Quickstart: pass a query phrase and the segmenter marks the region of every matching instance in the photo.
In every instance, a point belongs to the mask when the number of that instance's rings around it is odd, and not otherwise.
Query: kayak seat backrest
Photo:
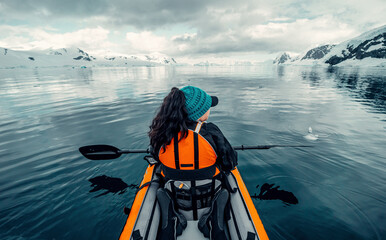
[[[158,232],[157,239],[160,240],[166,240],[173,239],[177,236],[180,236],[185,228],[187,227],[187,221],[183,214],[179,212],[177,212],[175,208],[175,204],[170,194],[167,190],[163,188],[159,188],[157,191],[157,198],[161,213],[161,222],[160,231]]]
[[[198,220],[203,214],[211,205],[212,200],[216,193],[220,190],[222,185],[220,179],[205,179],[203,180],[188,181],[182,180],[170,180],[166,182],[164,188],[170,192],[173,197],[176,204],[177,209],[185,216],[188,221],[193,220]]]

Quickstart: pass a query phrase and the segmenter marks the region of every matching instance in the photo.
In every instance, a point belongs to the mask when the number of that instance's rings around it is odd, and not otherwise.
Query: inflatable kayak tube
[[[125,225],[120,236],[120,240],[148,240],[156,239],[158,232],[161,216],[159,205],[157,202],[156,195],[159,185],[157,181],[159,174],[155,174],[160,165],[149,165],[145,173],[138,192],[137,192]],[[235,168],[227,177],[232,189],[237,189],[235,193],[230,193],[230,211],[231,219],[227,222],[228,226],[230,239],[251,240],[255,239],[264,240],[269,239],[262,223],[246,187],[237,168]],[[188,225],[181,235],[176,238],[180,240],[187,239],[196,239],[194,240],[206,239],[197,227],[198,221],[188,220]]]

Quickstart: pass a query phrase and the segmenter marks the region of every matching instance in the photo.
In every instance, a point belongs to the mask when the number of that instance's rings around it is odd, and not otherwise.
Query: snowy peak
[[[284,53],[280,54],[273,62],[275,64],[292,64],[307,65],[324,64],[335,65],[339,64],[352,65],[364,64],[372,66],[386,66],[386,25],[381,27],[380,27],[364,33],[359,36],[336,45],[323,45],[309,50],[301,57],[291,59],[288,54]]]
[[[63,56],[71,56],[74,60],[78,60],[91,61],[96,60],[96,58],[90,55],[86,52],[78,48],[74,49],[69,48],[71,49],[61,48],[63,49],[49,49],[48,54],[48,55]]]
[[[79,66],[87,65],[86,63],[97,60],[96,58],[90,55],[86,52],[78,48],[60,49],[37,50],[33,51],[16,51],[4,48],[0,48],[0,52],[4,53],[0,55],[0,68],[30,67],[41,67],[64,66],[72,66],[81,65]]]
[[[144,65],[148,66],[157,65],[173,65],[177,64],[177,61],[173,58],[163,54],[159,53],[156,53],[152,54],[136,56],[129,56],[113,55],[105,56],[102,58],[108,62],[113,63],[125,62],[124,63],[136,61],[137,63],[141,62],[143,66]]]
[[[127,56],[115,54],[115,55],[95,57],[83,50],[78,48],[70,48],[52,49],[36,51],[16,51],[5,48],[0,48],[0,68],[31,67],[45,67],[76,66],[80,67],[93,66],[145,66],[168,65],[174,65],[178,63],[175,59],[159,53],[155,53],[151,55],[137,56]]]
[[[336,46],[331,53],[326,56],[325,62],[331,65],[335,65],[347,60],[361,60],[365,58],[386,59],[386,26],[367,32],[354,39],[344,42]]]
[[[154,62],[167,65],[173,65],[177,64],[176,60],[175,59],[160,53],[156,53],[149,55],[145,55],[144,57],[146,61]]]
[[[96,60],[96,58],[92,56],[89,55],[89,54],[78,48],[78,50],[79,56],[72,58],[75,60],[80,60],[89,61]]]
[[[301,60],[310,59],[316,60],[318,59],[322,59],[327,54],[328,54],[335,45],[324,45],[312,49],[308,51],[307,52],[301,59]]]
[[[291,58],[289,54],[285,52],[280,54],[275,58],[275,61],[274,59],[273,64],[282,64],[288,62],[290,62],[288,61],[292,59]]]
[[[61,55],[68,54],[67,49],[63,48],[62,49],[58,49],[54,50],[55,49],[49,49],[49,50],[48,54],[51,55],[57,55],[57,56]]]

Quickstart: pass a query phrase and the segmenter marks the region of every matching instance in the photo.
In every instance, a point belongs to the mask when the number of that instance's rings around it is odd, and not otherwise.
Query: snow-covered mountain
[[[309,50],[302,54],[294,56],[290,56],[288,60],[282,63],[288,64],[305,65],[325,64],[322,62],[325,57],[336,45],[322,45],[317,47],[316,47]]]
[[[282,53],[281,53],[277,56],[273,62],[273,64],[282,64],[290,61],[291,59],[290,55],[288,53],[284,52]]]
[[[159,64],[173,65],[177,64],[177,61],[173,58],[161,53],[152,53],[154,54],[150,54],[142,56],[141,58],[144,60],[152,62],[161,63]]]
[[[334,65],[365,65],[363,64],[374,66],[386,66],[386,25],[367,32],[355,38],[348,40],[337,45],[323,45],[309,50],[304,54],[299,55],[295,58],[281,54],[273,63],[280,64],[314,65],[321,65],[325,64]]]
[[[39,51],[16,51],[5,48],[0,48],[0,68],[13,68],[22,67],[26,68],[33,67],[51,67],[70,66],[74,67],[103,66],[145,66],[168,65],[174,65],[178,62],[173,58],[157,53],[151,55],[135,56],[113,55],[96,57],[78,48],[73,48],[51,49]]]
[[[312,49],[308,51],[307,52],[301,59],[302,60],[310,59],[312,60],[316,60],[324,58],[331,50],[331,49],[335,47],[335,45],[323,45]]]
[[[384,26],[365,33],[357,37],[342,43],[333,48],[329,54],[324,58],[325,62],[331,65],[335,65],[343,62],[349,60],[361,60],[366,58],[381,59],[386,60],[386,25]]]

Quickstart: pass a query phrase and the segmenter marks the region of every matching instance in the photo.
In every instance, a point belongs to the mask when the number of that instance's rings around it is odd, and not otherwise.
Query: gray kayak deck
[[[182,235],[177,238],[179,240],[193,240],[191,239],[198,240],[203,240],[208,239],[204,237],[204,236],[199,230],[197,226],[198,224],[198,220],[196,221],[187,221],[187,226],[185,230],[183,231]]]

